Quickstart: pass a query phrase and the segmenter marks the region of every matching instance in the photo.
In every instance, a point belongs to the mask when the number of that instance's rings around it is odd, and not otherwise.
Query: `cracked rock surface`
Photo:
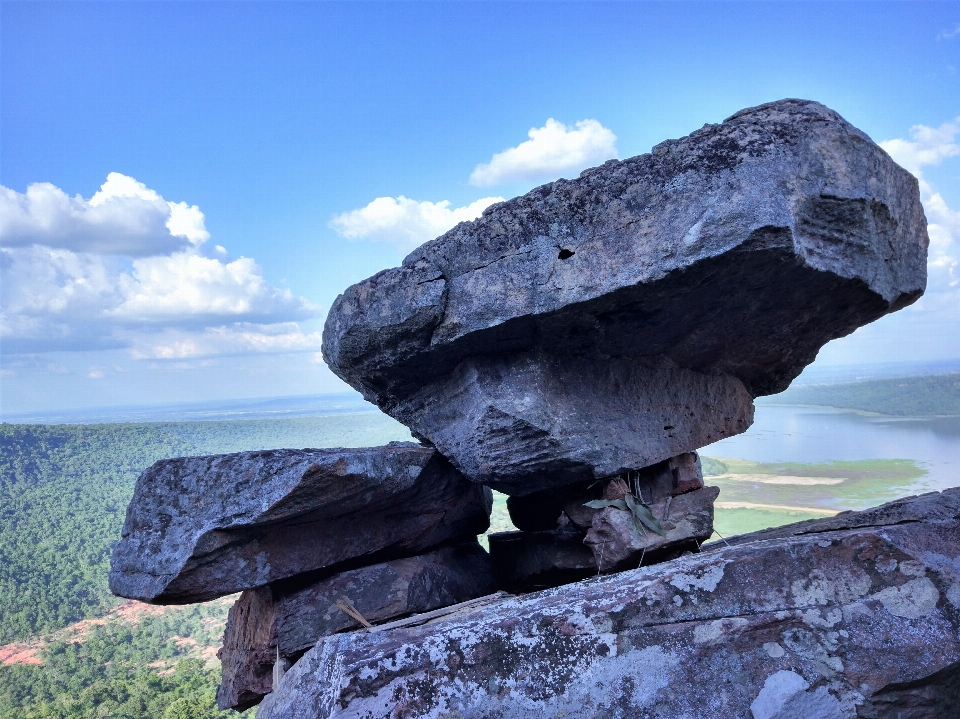
[[[284,449],[162,460],[149,467],[138,480],[119,541],[111,558],[110,589],[116,595],[159,604],[200,602],[320,569],[331,573],[416,553],[447,542],[472,540],[487,529],[493,499],[489,489],[470,482],[436,451],[413,443],[397,443],[381,447],[353,449]]]
[[[486,595],[494,590],[489,555],[475,542],[348,571],[304,586],[278,584],[245,591],[231,609],[224,635],[224,645],[218,653],[222,669],[222,680],[216,694],[220,709],[234,708],[241,711],[257,703],[272,690],[272,670],[277,659],[291,663],[326,636],[358,627],[358,622],[334,605],[344,595],[369,622],[378,623],[400,616],[427,611]]]
[[[644,467],[746,430],[753,420],[753,397],[783,391],[825,344],[916,300],[925,289],[928,236],[916,180],[865,135],[822,104],[800,100],[784,100],[741,111],[719,125],[708,125],[684,138],[660,143],[651,153],[587,170],[574,180],[559,180],[485,210],[481,218],[458,226],[412,252],[398,268],[386,270],[347,289],[332,306],[323,333],[323,356],[334,372],[445,455],[469,478],[515,496]]]
[[[747,541],[655,565],[500,601],[451,619],[376,633],[352,632],[326,638],[298,661],[261,705],[257,719],[330,719],[334,717],[398,717],[484,719],[571,717],[751,717],[755,719],[941,718],[955,716],[960,698],[960,489],[951,489],[827,521],[817,529],[808,522],[803,534]]]

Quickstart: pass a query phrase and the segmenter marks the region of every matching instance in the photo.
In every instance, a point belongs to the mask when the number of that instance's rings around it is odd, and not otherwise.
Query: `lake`
[[[876,459],[909,459],[917,462],[929,472],[915,488],[942,489],[960,485],[960,417],[924,418],[898,418],[871,416],[851,411],[822,408],[757,404],[755,424],[746,433],[720,441],[699,450],[706,456],[739,458],[762,462],[793,462],[814,463]]]

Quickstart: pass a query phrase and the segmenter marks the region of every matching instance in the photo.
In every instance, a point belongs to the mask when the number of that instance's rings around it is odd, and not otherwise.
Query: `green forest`
[[[92,629],[82,642],[58,640],[58,631],[77,621],[102,616],[121,601],[110,594],[107,585],[110,552],[119,534],[137,476],[160,458],[282,447],[365,446],[410,438],[406,429],[381,413],[367,412],[350,415],[273,420],[44,426],[0,424],[0,644],[43,638],[42,665],[18,664],[0,666],[0,719],[32,717],[155,719],[201,719],[232,715],[215,711],[212,697],[218,678],[217,664],[198,658],[202,647],[218,646],[228,602],[176,610],[132,624],[118,619]]]
[[[878,380],[828,385],[813,385],[792,388],[767,400],[780,404],[827,406],[897,416],[916,417],[960,415],[960,374],[939,375]]]

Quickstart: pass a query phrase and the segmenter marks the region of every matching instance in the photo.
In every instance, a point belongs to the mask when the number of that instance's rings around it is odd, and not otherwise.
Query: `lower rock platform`
[[[805,523],[802,534],[734,543],[660,564],[500,601],[452,619],[375,633],[354,632],[327,637],[297,662],[259,708],[258,719],[327,719],[335,717],[558,717],[751,717],[755,719],[940,718],[957,716],[960,685],[960,488],[825,520],[819,532],[815,523]],[[924,511],[909,511],[918,502]]]

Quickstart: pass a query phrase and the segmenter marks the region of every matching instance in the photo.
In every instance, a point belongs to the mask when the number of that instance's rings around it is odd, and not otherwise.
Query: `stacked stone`
[[[509,494],[508,508],[519,532],[489,539],[500,583],[514,590],[541,587],[676,556],[712,535],[714,488],[704,488],[695,450],[746,430],[753,421],[753,398],[783,391],[827,342],[916,301],[925,288],[928,238],[916,180],[859,130],[817,102],[786,100],[746,110],[631,160],[613,161],[495,206],[413,251],[403,262],[347,289],[332,306],[323,332],[323,353],[330,369],[447,458],[469,479]]]
[[[221,708],[243,709],[258,703],[285,669],[324,636],[362,626],[353,613],[372,623],[459,603],[494,591],[490,563],[476,536],[488,528],[492,497],[489,489],[470,482],[436,451],[411,443],[393,443],[382,448],[278,450],[157,461],[139,478],[112,561],[110,588],[117,595],[158,604],[181,604],[199,602],[242,591],[229,617],[222,650],[223,680],[217,696]]]
[[[353,642],[332,636],[357,627],[357,616],[376,622],[464,601],[499,588],[524,591],[677,558],[712,536],[715,488],[705,487],[696,450],[751,426],[754,398],[783,391],[826,343],[917,300],[925,287],[928,238],[916,180],[859,130],[819,103],[786,100],[746,110],[638,157],[606,164],[492,207],[411,253],[400,265],[352,286],[336,299],[325,324],[322,351],[329,368],[384,411],[405,424],[422,444],[351,450],[284,450],[162,461],[141,476],[113,562],[110,587],[119,595],[160,603],[199,602],[239,590],[222,649],[221,707],[245,708],[261,700],[285,668],[322,640],[280,685],[290,690],[265,710],[271,716],[331,716],[358,697],[384,703],[362,707],[363,716],[392,716],[391,700],[417,715],[446,716],[438,707],[458,692],[489,693],[493,708],[504,697],[502,682],[540,681],[546,670],[510,678],[479,673],[464,684],[455,676],[461,661],[502,666],[495,649],[513,608],[493,609],[489,623],[463,619],[454,632],[463,651],[444,660],[453,677],[433,665],[446,650],[417,651],[397,629]],[[505,492],[517,532],[490,536],[490,557],[475,542],[489,524],[490,487]],[[586,630],[559,621],[544,645],[568,642]],[[555,609],[579,590],[529,600],[531,623],[542,600]],[[616,657],[621,647],[590,641],[585,654]],[[709,585],[708,566],[687,583]],[[366,689],[368,668],[375,667],[379,685]],[[588,606],[576,616],[601,628]],[[653,601],[637,587],[632,607]],[[599,586],[623,593],[632,580]],[[456,700],[456,714],[477,697]],[[390,674],[400,676],[393,701]]]

